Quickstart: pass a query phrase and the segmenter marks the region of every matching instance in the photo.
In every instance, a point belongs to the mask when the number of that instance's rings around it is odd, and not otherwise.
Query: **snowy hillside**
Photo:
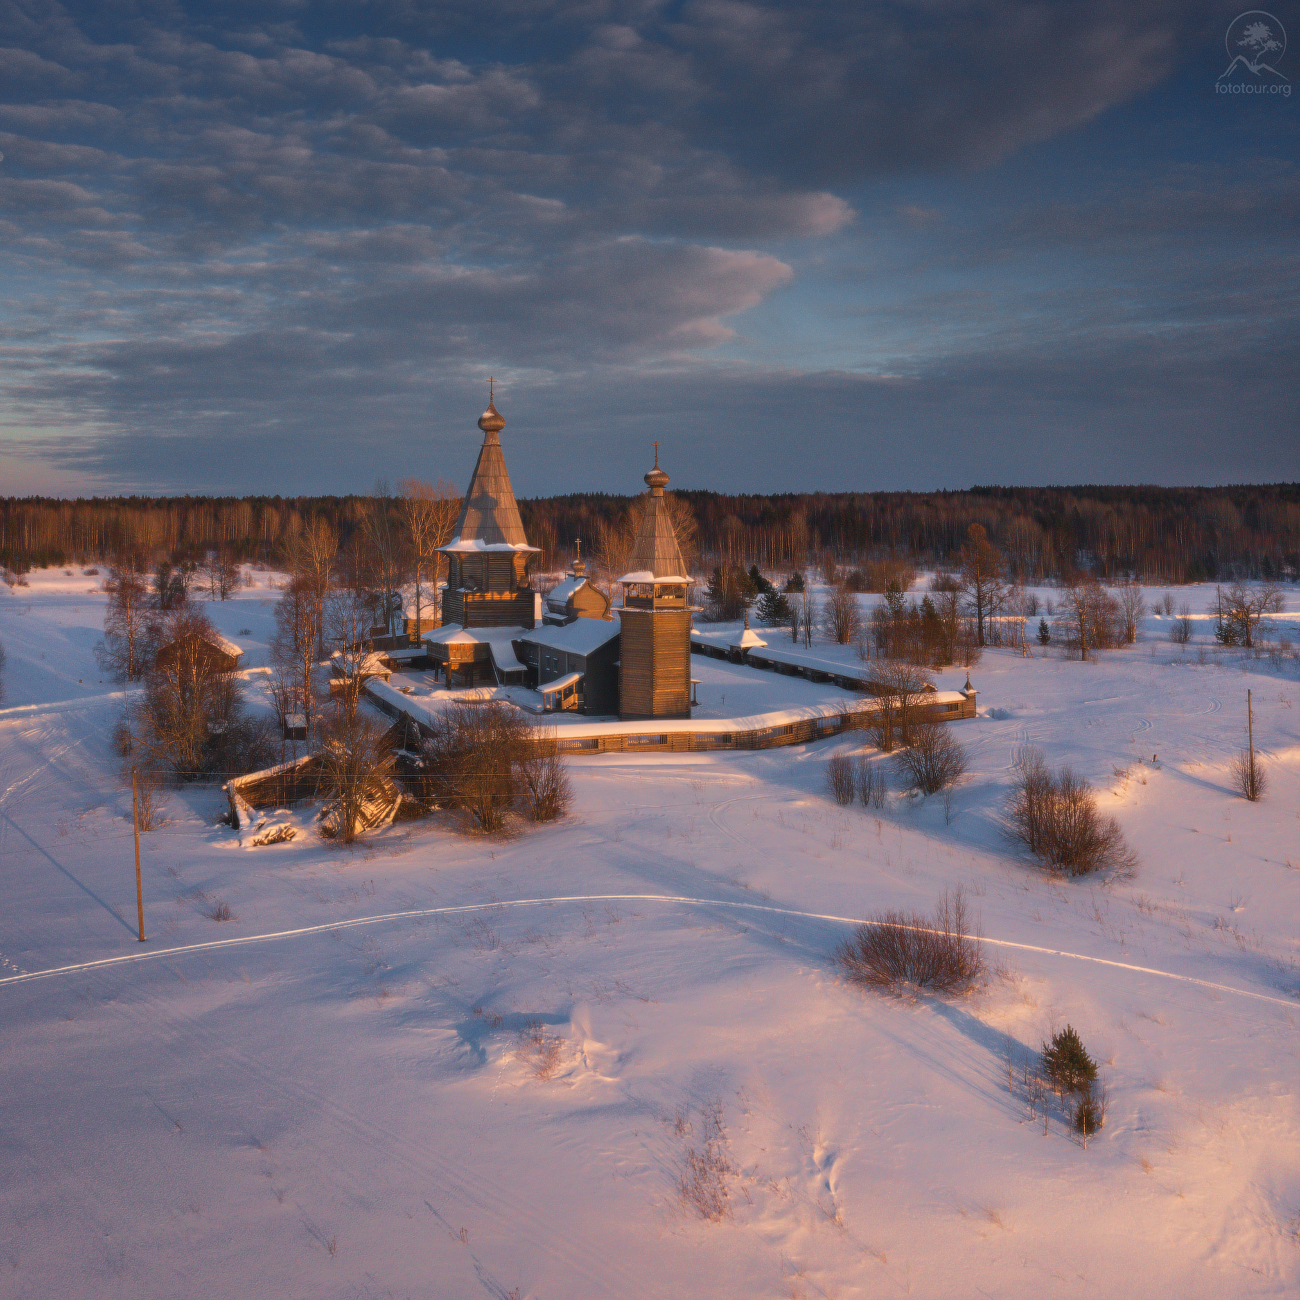
[[[880,813],[836,806],[825,793],[827,758],[865,751],[865,733],[784,750],[572,759],[577,806],[565,822],[485,840],[437,819],[391,827],[349,852],[310,835],[259,849],[217,822],[225,796],[211,787],[171,795],[170,824],[142,839],[147,945],[136,942],[130,801],[108,741],[125,693],[94,666],[105,601],[97,578],[37,570],[26,587],[0,587],[0,640],[8,652],[0,714],[0,1006],[4,1097],[0,1295],[18,1297],[840,1297],[1294,1296],[1300,1289],[1300,684],[1295,660],[1213,655],[1206,618],[1182,650],[1149,615],[1136,646],[1084,663],[991,649],[972,671],[981,716],[954,726],[972,766],[951,807],[894,793]],[[961,884],[977,906],[993,972],[979,992],[956,999],[875,996],[842,982],[829,957],[853,919],[887,906],[929,910],[943,889]],[[1015,748],[1030,742],[1089,778],[1141,859],[1129,881],[1054,880],[1008,850],[998,830]],[[1111,1099],[1107,1124],[1085,1149],[1057,1115],[1032,1118],[1014,1078],[1026,1053],[1068,1022],[1100,1061]],[[261,584],[204,609],[245,650],[244,675],[258,697],[277,591]],[[761,711],[763,689],[807,691],[809,704],[848,693],[711,660],[707,706]],[[1232,795],[1226,769],[1244,742],[1247,688],[1271,789],[1258,805]],[[710,1158],[729,1211],[708,1222],[680,1197],[681,1173]],[[1214,588],[1175,590],[1200,615]],[[1289,591],[1287,622],[1300,642],[1300,597]],[[965,673],[951,668],[936,683],[954,690]]]

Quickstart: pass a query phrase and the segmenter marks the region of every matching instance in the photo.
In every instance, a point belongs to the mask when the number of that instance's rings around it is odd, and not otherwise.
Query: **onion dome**
[[[488,408],[478,419],[478,426],[490,439],[494,439],[504,427],[505,421],[495,407],[494,401],[490,400]]]
[[[669,475],[658,466],[658,442],[655,441],[655,463],[653,469],[644,475],[644,480],[655,496],[662,496],[664,487],[671,481]]]

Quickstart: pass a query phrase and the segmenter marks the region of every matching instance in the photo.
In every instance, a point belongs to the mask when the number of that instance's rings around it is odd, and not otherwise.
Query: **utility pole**
[[[143,943],[146,939],[144,931],[139,834],[139,815],[137,777],[136,769],[132,768],[133,821],[135,856],[135,869],[137,897],[139,941]]]
[[[1249,760],[1249,776],[1251,791],[1251,799],[1255,798],[1257,788],[1256,783],[1256,774],[1253,747],[1253,714],[1251,694],[1251,690],[1248,689],[1248,738]]]

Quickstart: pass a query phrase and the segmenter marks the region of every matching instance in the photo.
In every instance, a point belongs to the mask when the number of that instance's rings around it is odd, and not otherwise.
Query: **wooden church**
[[[536,626],[540,601],[530,584],[530,567],[539,551],[528,544],[500,442],[500,433],[505,424],[490,395],[489,406],[477,422],[484,438],[452,539],[440,551],[448,557],[448,575],[442,601],[442,627],[423,638],[431,660],[449,685],[464,686],[522,680],[521,667],[514,658],[509,636]]]
[[[528,544],[500,444],[504,422],[491,399],[478,424],[484,439],[452,541],[440,549],[448,558],[448,577],[442,600],[442,627],[423,636],[428,655],[449,686],[528,684],[542,694],[545,708],[576,708],[602,714],[615,710],[624,719],[689,718],[691,713],[690,583],[664,495],[670,477],[659,467],[657,442],[654,466],[644,477],[649,493],[627,573],[617,580],[623,590],[623,609],[612,611],[608,597],[589,581],[580,558],[544,601],[530,587],[530,568],[539,550]]]
[[[485,436],[452,540],[439,550],[448,557],[448,577],[443,599],[443,624],[457,624],[464,628],[487,627],[533,627],[535,620],[535,598],[530,586],[529,568],[538,550],[528,544],[501,447],[499,435],[505,424],[492,399],[477,424]]]
[[[651,491],[633,549],[630,570],[619,579],[622,586],[619,710],[620,719],[691,717],[690,644],[691,613],[689,591],[691,584],[663,493],[670,476],[659,467],[657,442],[654,467],[643,478]]]

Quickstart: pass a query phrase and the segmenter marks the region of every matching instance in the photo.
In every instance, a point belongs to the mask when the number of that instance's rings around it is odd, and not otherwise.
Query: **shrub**
[[[1054,1034],[1050,1044],[1044,1044],[1041,1053],[1044,1072],[1056,1090],[1061,1094],[1079,1092],[1087,1089],[1097,1077],[1097,1066],[1087,1052],[1077,1031],[1069,1025],[1064,1029]]]
[[[968,762],[964,748],[944,723],[933,721],[921,721],[912,725],[912,744],[900,753],[895,760],[901,773],[925,795],[934,794],[951,786],[966,773]]]
[[[555,821],[566,815],[573,802],[573,789],[564,761],[559,755],[554,734],[539,733],[535,735],[532,751],[519,759],[518,768],[524,796],[532,819],[537,822]]]
[[[135,809],[138,819],[139,830],[143,833],[152,832],[167,824],[166,809],[169,797],[157,779],[150,773],[139,773],[136,780]]]
[[[1003,829],[1008,839],[1023,846],[1045,865],[1073,875],[1081,875],[1110,868],[1125,871],[1135,868],[1136,856],[1126,843],[1116,819],[1099,813],[1091,786],[1066,765],[1054,776],[1048,769],[1040,751],[1029,746],[1016,756],[1017,781],[1005,811]]]
[[[144,690],[136,697],[131,725],[135,745],[149,768],[169,771],[179,780],[190,781],[221,770],[227,760],[225,732],[244,725],[242,685],[235,672],[227,668],[214,656],[208,639],[215,633],[207,617],[186,605],[165,619],[159,632],[159,643],[170,648],[170,654],[152,659],[144,674]],[[236,744],[233,732],[230,744]]]
[[[864,807],[874,808],[878,810],[884,807],[887,791],[886,777],[883,768],[867,759],[863,759],[859,764],[857,773],[858,783],[858,795]]]
[[[1192,634],[1192,621],[1190,607],[1185,604],[1180,608],[1178,620],[1170,628],[1170,639],[1174,644],[1185,645],[1190,642]],[[1168,613],[1172,613],[1172,600],[1170,600]]]
[[[207,917],[216,922],[225,922],[238,919],[226,901],[222,900],[214,900],[204,912]]]
[[[1104,1126],[1109,1100],[1108,1089],[1103,1085],[1094,1090],[1090,1085],[1081,1094],[1074,1108],[1073,1117],[1074,1128],[1085,1138],[1085,1147],[1087,1137],[1101,1130]]]
[[[521,759],[527,758],[531,745],[530,728],[519,710],[496,701],[483,704],[456,704],[442,712],[424,746],[431,797],[446,806],[466,808],[481,831],[499,831],[519,794]]]
[[[1247,750],[1242,750],[1232,760],[1230,766],[1230,774],[1234,788],[1249,801],[1258,801],[1267,790],[1267,776],[1261,763]]]
[[[690,1209],[707,1221],[718,1222],[731,1216],[727,1179],[734,1171],[726,1153],[727,1139],[721,1100],[716,1100],[701,1109],[703,1146],[700,1152],[688,1146],[679,1172],[680,1194],[683,1209]],[[690,1131],[690,1127],[679,1113],[675,1130],[680,1135]]]
[[[856,600],[852,593],[842,587],[834,587],[827,597],[824,612],[825,629],[831,640],[840,645],[849,645],[857,639],[861,630],[861,614]]]
[[[952,894],[945,891],[931,918],[919,913],[892,910],[873,914],[850,938],[842,942],[834,956],[848,980],[875,988],[897,990],[909,985],[937,992],[956,993],[969,987],[984,971],[985,964],[979,937],[972,938],[964,889],[960,887]]]
[[[827,785],[835,801],[842,806],[847,806],[854,801],[856,790],[856,777],[854,761],[844,754],[835,754],[828,760],[826,770]]]
[[[322,753],[321,791],[326,800],[325,814],[319,829],[324,837],[352,844],[360,833],[371,824],[374,810],[393,798],[395,793],[390,775],[395,759],[386,742],[386,732],[375,720],[359,709],[340,708],[322,728]]]
[[[546,1081],[552,1078],[560,1063],[563,1041],[560,1036],[548,1033],[541,1018],[529,1018],[519,1033],[520,1056],[526,1058],[536,1078]]]

